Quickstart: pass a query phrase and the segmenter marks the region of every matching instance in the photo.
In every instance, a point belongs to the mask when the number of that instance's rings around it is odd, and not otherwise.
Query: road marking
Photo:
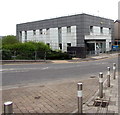
[[[101,65],[108,64],[108,62],[100,62],[102,63],[96,62],[98,63],[93,63],[93,65],[100,65],[103,64]]]
[[[49,68],[47,67],[43,68],[40,70],[45,70]]]
[[[49,68],[50,67],[45,67],[43,68],[12,68],[8,69],[10,68],[6,69],[1,69],[0,72],[5,72],[3,73],[12,72],[27,72],[31,70],[45,70]]]
[[[15,69],[13,68],[9,69],[0,69],[0,72],[9,71],[11,71]]]

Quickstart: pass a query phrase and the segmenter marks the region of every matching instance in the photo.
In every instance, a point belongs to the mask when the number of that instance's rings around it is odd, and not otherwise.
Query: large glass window
[[[67,33],[71,33],[71,27],[69,25],[67,28]]]
[[[62,44],[60,43],[59,45],[59,49],[62,50]]]
[[[109,34],[111,34],[111,28],[109,28]]]
[[[58,43],[62,43],[62,28],[60,26],[58,29]]]
[[[41,28],[39,31],[40,35],[41,34],[43,33]]]
[[[49,28],[46,29],[46,34],[49,34]]]
[[[67,43],[67,47],[71,47],[71,43]]]
[[[33,30],[33,35],[36,35],[36,30]]]
[[[50,43],[45,43],[49,46],[50,46]]]
[[[25,31],[25,43],[27,40],[27,31]]]
[[[19,34],[20,38],[22,38],[22,31],[20,31]]]
[[[103,33],[103,27],[100,27],[100,31],[102,35]]]
[[[93,33],[93,26],[90,26],[90,33]]]

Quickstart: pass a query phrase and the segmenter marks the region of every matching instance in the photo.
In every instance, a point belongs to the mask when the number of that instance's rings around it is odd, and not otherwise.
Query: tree
[[[11,35],[9,35],[2,38],[2,45],[6,45],[18,43],[19,42],[16,37],[17,36]]]

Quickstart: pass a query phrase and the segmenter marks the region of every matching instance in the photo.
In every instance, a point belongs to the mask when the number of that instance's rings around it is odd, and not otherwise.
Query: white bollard
[[[116,79],[116,63],[113,63],[113,79]]]
[[[78,92],[78,113],[82,113],[83,106],[82,93],[82,86],[83,88],[82,83],[79,83],[77,84],[78,90],[77,94]]]
[[[107,87],[110,87],[110,67],[108,67],[107,80]]]
[[[8,115],[8,114],[11,115],[13,114],[13,103],[10,101],[6,102],[4,104],[4,111],[5,115],[7,114]]]

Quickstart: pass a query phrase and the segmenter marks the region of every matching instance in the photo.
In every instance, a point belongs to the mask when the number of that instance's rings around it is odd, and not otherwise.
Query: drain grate
[[[95,100],[94,101],[93,105],[96,107],[104,107],[104,108],[108,106],[109,104],[110,103],[106,100],[97,100],[99,99]]]

